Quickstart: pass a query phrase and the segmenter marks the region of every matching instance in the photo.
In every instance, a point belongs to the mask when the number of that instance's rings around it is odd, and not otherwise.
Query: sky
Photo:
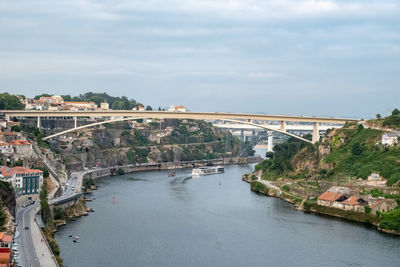
[[[384,115],[400,105],[400,0],[331,0],[327,1],[299,0],[102,0],[35,1],[27,0],[4,1],[0,2],[0,91],[31,96],[43,93],[78,95],[87,92],[105,92],[117,96],[124,95],[154,107],[167,107],[171,104],[185,106],[192,111],[209,111],[369,118],[378,113]]]

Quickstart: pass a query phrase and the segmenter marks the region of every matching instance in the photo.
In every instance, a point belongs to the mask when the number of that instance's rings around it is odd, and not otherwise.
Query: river
[[[394,237],[380,233],[370,227],[337,219],[308,214],[294,210],[292,205],[278,199],[266,197],[250,191],[249,184],[241,181],[241,174],[253,171],[254,165],[245,166],[227,166],[225,174],[191,178],[189,169],[178,170],[176,177],[167,178],[167,171],[136,173],[97,179],[99,189],[90,196],[96,199],[87,204],[96,211],[88,216],[67,224],[55,234],[66,267],[99,266],[272,266],[400,266],[400,238]],[[69,234],[80,236],[79,243],[73,243]]]

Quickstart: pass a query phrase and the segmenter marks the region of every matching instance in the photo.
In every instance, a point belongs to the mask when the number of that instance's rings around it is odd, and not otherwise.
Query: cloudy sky
[[[114,95],[125,95],[156,107],[172,104],[182,104],[195,111],[257,112],[277,114],[365,117],[373,116],[377,113],[387,114],[395,107],[400,107],[400,0],[332,0],[328,1],[298,0],[106,0],[99,1],[85,0],[51,1],[15,0],[0,2],[0,90],[32,96],[43,92],[77,95],[88,91],[105,92]]]

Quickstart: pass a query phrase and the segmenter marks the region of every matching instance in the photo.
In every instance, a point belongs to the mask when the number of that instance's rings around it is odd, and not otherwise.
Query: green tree
[[[64,101],[72,101],[72,99],[71,95],[61,95],[61,97],[62,97]]]
[[[36,100],[38,100],[42,97],[50,97],[54,95],[45,93],[43,94],[37,95],[33,98]]]
[[[20,102],[20,101],[17,96],[8,94],[9,93],[3,93],[1,94],[0,95],[0,110],[23,110],[24,108],[24,104]]]
[[[149,106],[146,106],[145,110],[150,111],[152,111],[153,110],[151,106],[147,105]]]
[[[396,108],[392,111],[392,116],[395,116],[400,115],[400,111]]]
[[[274,153],[272,151],[268,151],[267,153],[266,151],[266,158],[272,159],[274,157]]]
[[[40,194],[39,194],[41,209],[42,217],[45,223],[51,222],[52,220],[51,216],[50,209],[47,198],[48,197],[47,186],[47,181],[48,180],[44,179],[43,185],[41,188]]]
[[[16,125],[13,125],[11,128],[11,132],[20,132],[21,130],[20,126]]]
[[[354,155],[361,155],[363,151],[363,149],[360,143],[359,142],[355,142],[352,146],[351,149],[351,153]]]
[[[383,119],[382,118],[381,114],[376,114],[376,118],[379,120]]]

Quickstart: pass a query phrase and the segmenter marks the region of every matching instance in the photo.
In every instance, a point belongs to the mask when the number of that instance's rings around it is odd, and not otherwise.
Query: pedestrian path
[[[45,239],[35,219],[36,209],[32,209],[30,216],[30,225],[31,233],[35,251],[41,267],[54,267],[58,266],[58,265],[50,249],[47,244]]]

